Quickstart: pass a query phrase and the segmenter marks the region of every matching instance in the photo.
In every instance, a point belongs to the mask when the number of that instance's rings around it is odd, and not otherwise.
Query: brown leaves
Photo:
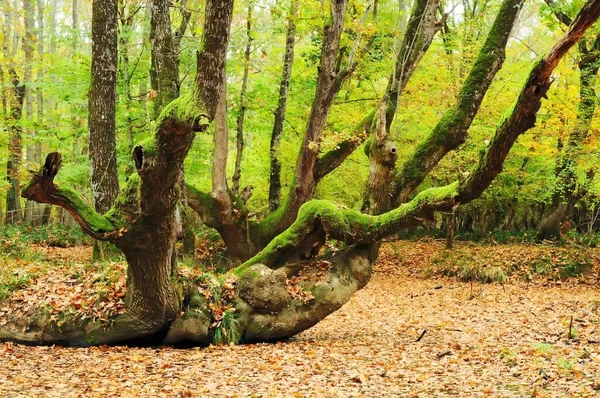
[[[384,243],[380,262],[376,264],[372,281],[340,310],[290,341],[276,343],[187,349],[106,347],[79,349],[55,347],[34,347],[0,344],[0,396],[173,396],[202,397],[206,396],[375,397],[491,396],[510,397],[597,396],[600,386],[600,301],[597,286],[576,283],[550,284],[519,282],[515,277],[503,287],[497,284],[475,284],[475,298],[469,301],[470,285],[448,278],[424,279],[423,271],[444,246],[442,241]],[[510,260],[509,247],[486,248],[489,254],[498,250]],[[577,339],[566,339],[571,315]],[[290,281],[290,288],[297,288],[308,281],[298,279]],[[97,288],[102,278],[89,276]],[[70,282],[62,290],[73,289],[77,284]],[[89,274],[97,275],[100,270],[92,269]],[[435,358],[448,350],[452,354]],[[416,343],[424,329],[428,332]]]
[[[7,299],[0,304],[0,326],[10,321],[30,317],[33,313],[42,309],[47,312],[51,320],[56,321],[59,327],[67,320],[84,320],[89,319],[102,322],[107,322],[115,316],[126,312],[123,300],[125,293],[126,265],[119,263],[96,264],[86,265],[75,263],[64,262],[60,260],[41,271],[39,264],[29,262],[25,269],[35,277],[25,288],[16,291]],[[74,251],[86,251],[88,262],[91,257],[88,248],[84,250],[80,248],[58,249],[54,248],[48,252],[54,254],[60,251],[73,253],[73,257],[79,257]]]

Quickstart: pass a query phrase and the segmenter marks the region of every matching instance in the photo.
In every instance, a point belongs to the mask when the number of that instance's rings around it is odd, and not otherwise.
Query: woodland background
[[[15,0],[1,3],[0,10],[5,16],[0,41],[0,158],[8,159],[10,149],[8,131],[15,122],[23,129],[23,161],[18,170],[22,182],[29,180],[30,171],[39,169],[42,155],[60,149],[66,171],[57,177],[90,199],[87,136],[87,96],[90,85],[91,5],[88,1],[36,0],[22,2]],[[458,210],[458,233],[484,235],[494,230],[530,231],[536,229],[551,205],[558,181],[555,171],[564,145],[575,126],[579,93],[578,53],[572,50],[555,71],[551,94],[538,113],[537,126],[522,136],[510,152],[502,172],[480,198]],[[255,1],[236,2],[227,65],[228,120],[232,131],[240,112],[240,98],[247,40],[247,8],[252,3],[250,38],[251,46],[245,108],[241,185],[255,188],[248,202],[258,218],[268,214],[269,147],[273,116],[277,103],[287,24],[288,2]],[[399,164],[434,126],[445,110],[453,104],[501,2],[494,0],[456,0],[444,3],[444,11],[448,14],[442,34],[437,35],[406,88],[390,133],[397,146]],[[418,189],[447,184],[466,172],[480,156],[500,119],[509,112],[534,60],[547,51],[565,29],[544,2],[527,1],[507,44],[505,65],[496,76],[471,127],[466,143],[446,156]],[[361,30],[366,44],[364,54],[349,82],[344,85],[333,106],[323,138],[323,153],[352,134],[352,129],[383,95],[397,50],[399,34],[410,11],[406,1],[377,1],[376,17],[361,22],[366,2],[350,1],[348,29]],[[129,154],[134,143],[150,136],[155,117],[153,106],[154,92],[150,77],[149,7],[146,1],[122,0],[119,5],[119,58],[117,108],[117,158],[121,180],[133,169]],[[279,156],[284,191],[291,180],[316,81],[316,71],[319,61],[322,17],[328,8],[321,1],[303,0],[298,3],[296,53]],[[586,188],[586,194],[566,216],[581,233],[591,231],[599,213],[600,182],[596,179],[587,182],[586,176],[598,163],[598,120],[594,117],[577,166],[578,183]],[[332,200],[352,208],[360,208],[363,186],[368,173],[368,160],[361,151],[357,151],[318,186],[316,197]],[[172,4],[173,31],[185,26],[179,49],[181,92],[191,87],[201,27],[202,1],[181,0]],[[186,179],[201,189],[210,187],[213,141],[210,135],[200,134],[186,161]],[[26,87],[22,118],[16,121],[9,119],[10,67]],[[39,225],[45,219],[42,205],[22,201],[25,225]],[[0,181],[0,221],[11,221],[5,201],[10,185],[4,177]],[[73,220],[60,208],[51,209],[50,222],[71,225]],[[574,2],[558,5],[573,16],[582,4]],[[341,46],[352,46],[350,35],[344,35]],[[230,152],[235,153],[235,134],[230,134]],[[229,175],[233,174],[235,156],[229,156]],[[0,162],[0,175],[6,175],[6,162]],[[442,227],[444,218],[440,216],[435,226]]]

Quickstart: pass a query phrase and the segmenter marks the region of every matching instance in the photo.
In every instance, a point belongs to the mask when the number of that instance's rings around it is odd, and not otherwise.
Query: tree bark
[[[178,55],[175,48],[175,44],[171,27],[171,21],[169,11],[170,1],[166,0],[152,0],[150,34],[150,38],[152,49],[152,63],[156,79],[156,93],[154,99],[154,115],[157,119],[162,109],[172,101],[179,96],[178,77]]]
[[[11,66],[9,69],[9,74],[12,82],[11,93],[9,93],[9,115],[8,119],[10,128],[9,133],[9,158],[7,161],[7,180],[9,187],[6,198],[6,224],[16,224],[21,222],[23,217],[20,200],[21,188],[19,173],[23,151],[22,144],[22,131],[21,122],[25,93],[25,87],[19,78],[15,69]]]
[[[288,24],[286,36],[286,45],[284,55],[282,75],[279,91],[278,104],[274,114],[274,120],[270,144],[270,168],[269,191],[269,209],[272,213],[280,206],[281,184],[281,164],[279,160],[279,148],[285,119],[290,82],[294,58],[294,53],[296,32],[297,2],[292,1],[288,18]]]
[[[115,128],[116,124],[115,108],[116,100],[117,56],[117,0],[107,0],[93,3],[92,30],[92,60],[91,73],[92,77],[89,98],[89,141],[90,179],[95,208],[98,212],[103,213],[109,210],[117,195],[119,188],[117,169]]]
[[[247,89],[250,64],[250,58],[252,42],[253,39],[251,30],[252,22],[252,4],[248,4],[246,29],[247,39],[244,56],[244,68],[241,91],[240,94],[240,103],[239,112],[236,123],[236,156],[234,172],[232,179],[232,189],[234,195],[239,195],[241,172],[241,164],[244,146],[244,137],[243,130],[245,113],[247,105],[245,98]]]
[[[131,84],[132,74],[130,70],[129,47],[134,15],[124,0],[119,0],[118,4],[119,12],[118,11],[120,25],[118,37],[119,45],[119,56],[118,67],[121,78],[124,93],[123,94],[126,112],[126,125],[128,146],[129,152],[133,149],[134,143],[134,137],[132,113],[132,101]]]

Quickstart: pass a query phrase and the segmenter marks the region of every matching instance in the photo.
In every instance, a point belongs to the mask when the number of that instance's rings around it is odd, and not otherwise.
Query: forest
[[[595,396],[600,388],[600,179],[595,175],[599,159],[598,78],[600,63],[600,0],[6,0],[0,4],[0,363],[0,392],[8,396],[105,395],[180,396]],[[86,355],[98,366],[92,375],[78,365]],[[133,366],[151,369],[147,383],[137,371],[122,370]]]

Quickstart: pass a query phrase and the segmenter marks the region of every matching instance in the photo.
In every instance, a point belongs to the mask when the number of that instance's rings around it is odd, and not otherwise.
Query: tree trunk
[[[115,129],[116,125],[115,113],[116,95],[117,60],[117,0],[107,0],[101,2],[95,1],[93,5],[92,28],[92,62],[91,73],[92,77],[89,98],[89,140],[90,178],[95,208],[100,213],[104,213],[109,210],[117,195],[119,187],[117,170]]]
[[[119,0],[119,20],[120,24],[119,35],[119,60],[118,64],[123,88],[123,94],[126,111],[126,124],[127,138],[129,153],[133,148],[134,144],[134,137],[132,111],[132,100],[131,85],[132,73],[130,72],[129,49],[134,14],[129,15],[130,11],[124,0]]]
[[[247,20],[246,27],[247,41],[244,56],[244,68],[242,84],[240,95],[240,105],[236,125],[236,156],[234,172],[232,179],[232,189],[234,195],[239,195],[240,191],[241,164],[244,146],[244,138],[243,131],[245,111],[247,106],[245,98],[247,89],[249,71],[250,67],[250,58],[252,42],[253,39],[251,30],[252,22],[252,4],[249,4],[247,11]]]
[[[278,104],[274,114],[274,120],[270,144],[270,162],[269,199],[269,209],[272,213],[280,206],[281,182],[281,164],[279,160],[279,147],[283,129],[286,112],[287,101],[294,58],[294,52],[296,31],[297,3],[292,1],[288,18],[288,24],[286,38],[286,44],[283,63],[283,68],[279,91]]]
[[[170,0],[153,0],[151,11],[150,39],[152,47],[152,63],[155,75],[155,85],[156,93],[154,99],[154,114],[157,119],[163,108],[179,96],[178,77],[178,55],[176,51],[173,36],[171,29],[171,21],[169,11]]]
[[[34,5],[31,0],[23,0],[24,24],[23,51],[24,55],[23,72],[23,81],[25,88],[25,117],[28,122],[33,121],[33,92],[31,88],[32,84],[32,69],[34,50],[34,17],[35,19]],[[34,203],[26,203],[24,211],[24,223],[31,225],[35,218]],[[26,165],[34,162],[34,153],[35,149],[31,139],[25,147]],[[35,132],[25,128],[24,132],[26,136],[34,136]]]
[[[23,106],[25,95],[25,87],[19,79],[15,70],[11,66],[8,73],[11,76],[12,84],[9,102],[9,117],[8,119],[10,128],[9,133],[9,158],[7,161],[7,180],[9,187],[6,198],[6,224],[12,224],[20,223],[23,218],[20,200],[21,192],[21,188],[19,174],[22,156],[22,131],[21,122]]]

